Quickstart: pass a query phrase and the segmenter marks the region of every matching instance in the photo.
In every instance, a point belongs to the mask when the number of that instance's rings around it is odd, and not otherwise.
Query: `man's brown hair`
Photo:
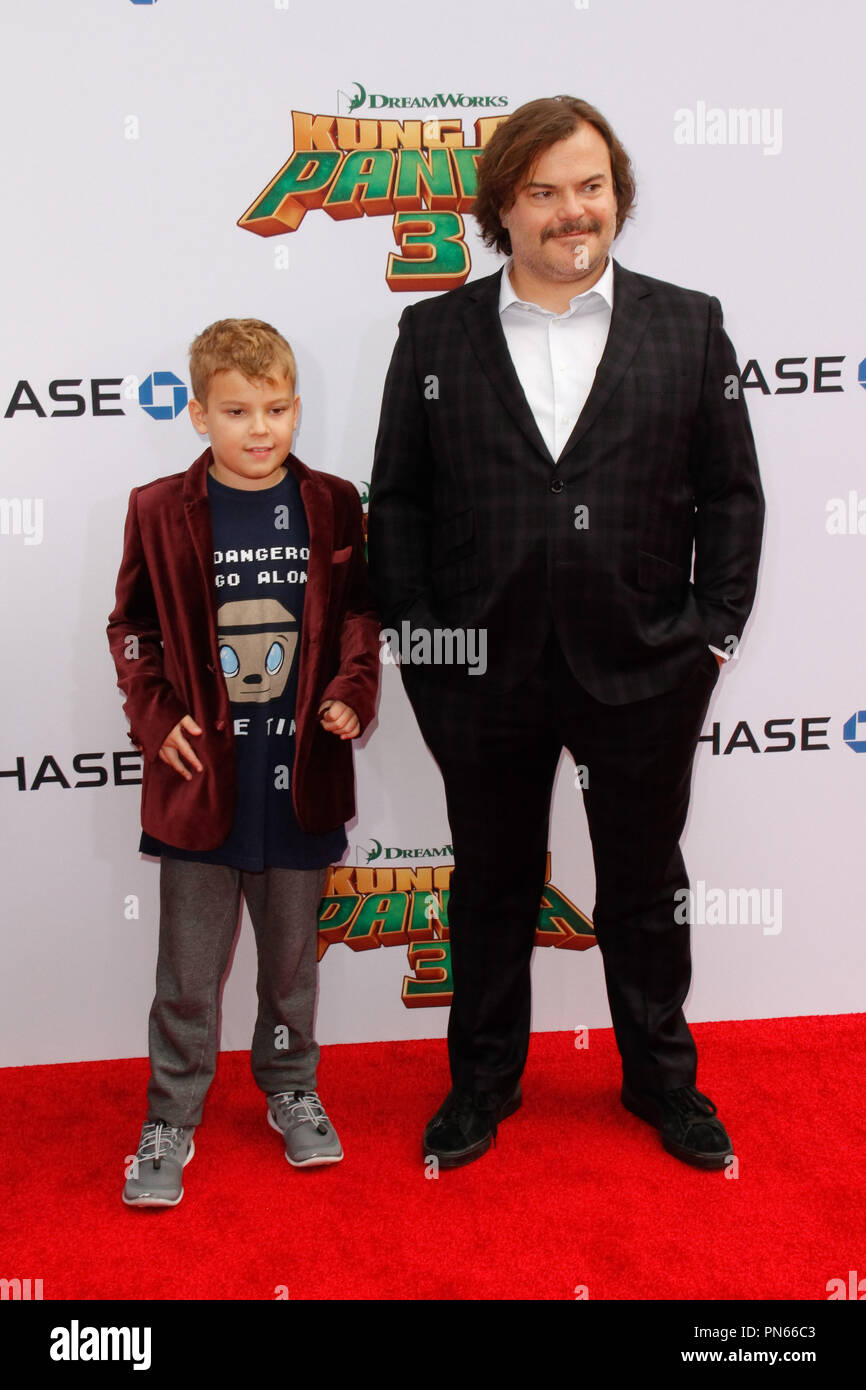
[[[278,375],[287,377],[291,383],[293,393],[296,380],[296,361],[290,345],[274,327],[258,319],[223,319],[212,324],[196,337],[190,348],[190,375],[194,398],[204,406],[213,376],[219,371],[235,369],[249,380],[275,380]]]
[[[478,165],[477,192],[473,210],[485,244],[505,254],[511,254],[511,237],[500,221],[500,213],[513,205],[517,193],[540,156],[552,145],[570,136],[584,121],[592,125],[604,139],[609,151],[617,209],[616,234],[620,232],[635,203],[636,186],[630,158],[603,115],[586,101],[566,95],[535,100],[520,107],[497,127],[486,146]]]

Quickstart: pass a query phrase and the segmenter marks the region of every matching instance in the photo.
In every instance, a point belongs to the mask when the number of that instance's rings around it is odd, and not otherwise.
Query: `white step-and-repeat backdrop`
[[[49,0],[4,11],[4,327],[0,373],[0,545],[4,663],[0,760],[3,848],[2,1064],[141,1055],[157,951],[158,865],[137,855],[140,763],[129,741],[105,638],[130,487],[186,467],[201,449],[187,416],[187,344],[216,317],[255,316],[274,322],[295,346],[303,408],[295,452],[367,490],[383,380],[402,308],[414,298],[495,269],[471,217],[474,155],[497,120],[530,98],[566,92],[589,99],[607,115],[633,157],[638,179],[638,211],[615,247],[623,265],[719,296],[740,361],[767,492],[768,522],[758,603],[737,659],[722,673],[700,745],[685,850],[695,890],[694,973],[691,1020],[855,1011],[863,1008],[863,834],[866,785],[866,469],[866,317],[863,312],[863,195],[856,150],[864,122],[862,6],[830,0],[813,10],[774,0],[695,5],[692,0],[500,0],[496,3],[278,0]],[[451,857],[442,790],[393,666],[385,666],[379,719],[356,750],[359,813],[323,904],[319,1038],[326,1042],[443,1035],[449,984],[445,919]],[[592,948],[593,871],[575,768],[563,757],[552,812],[549,879],[534,962],[536,1030],[608,1025],[599,951]],[[223,1046],[248,1047],[254,1013],[255,950],[245,927],[224,998]],[[516,805],[511,834],[524,833]]]

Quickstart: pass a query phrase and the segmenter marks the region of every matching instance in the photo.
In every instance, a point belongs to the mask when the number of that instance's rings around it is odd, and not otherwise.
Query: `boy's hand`
[[[168,736],[159,751],[159,758],[177,772],[186,780],[192,780],[192,774],[183,762],[183,758],[200,774],[204,770],[185,736],[183,731],[197,737],[203,732],[190,715],[185,715]]]
[[[340,739],[355,738],[360,733],[360,722],[355,712],[346,704],[338,700],[326,701],[318,711],[322,727],[327,731],[339,735]]]

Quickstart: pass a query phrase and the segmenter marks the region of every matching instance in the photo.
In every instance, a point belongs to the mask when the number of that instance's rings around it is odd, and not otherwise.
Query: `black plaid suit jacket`
[[[511,361],[497,310],[501,272],[405,309],[385,386],[370,495],[369,548],[371,578],[385,625],[487,629],[488,680],[510,686],[533,668],[553,627],[574,675],[589,693],[606,704],[625,704],[664,692],[686,679],[709,645],[731,650],[748,617],[756,587],[764,508],[753,441],[734,356],[716,299],[629,271],[614,262],[614,304],[609,336],[589,397],[559,461],[553,461],[535,423]],[[417,708],[466,675],[454,668],[412,674],[410,692]]]

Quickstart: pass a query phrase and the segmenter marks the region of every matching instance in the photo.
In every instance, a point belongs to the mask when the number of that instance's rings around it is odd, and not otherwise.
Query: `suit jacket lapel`
[[[206,609],[209,615],[208,641],[214,660],[217,660],[218,643],[213,596],[215,591],[212,532],[207,490],[208,469],[212,460],[212,452],[209,446],[187,472],[184,478],[182,492],[185,516],[201,579]]]
[[[552,457],[539,431],[513,364],[507,345],[498,308],[501,277],[505,272],[503,270],[473,283],[471,288],[474,292],[468,299],[463,310],[465,328],[482,369],[494,388],[508,414],[533,448],[547,464],[552,462]]]
[[[599,364],[589,396],[558,461],[560,470],[568,457],[595,423],[614,390],[624,375],[644,334],[651,315],[651,289],[640,277],[622,267],[614,260],[614,285],[613,308],[607,342]]]

